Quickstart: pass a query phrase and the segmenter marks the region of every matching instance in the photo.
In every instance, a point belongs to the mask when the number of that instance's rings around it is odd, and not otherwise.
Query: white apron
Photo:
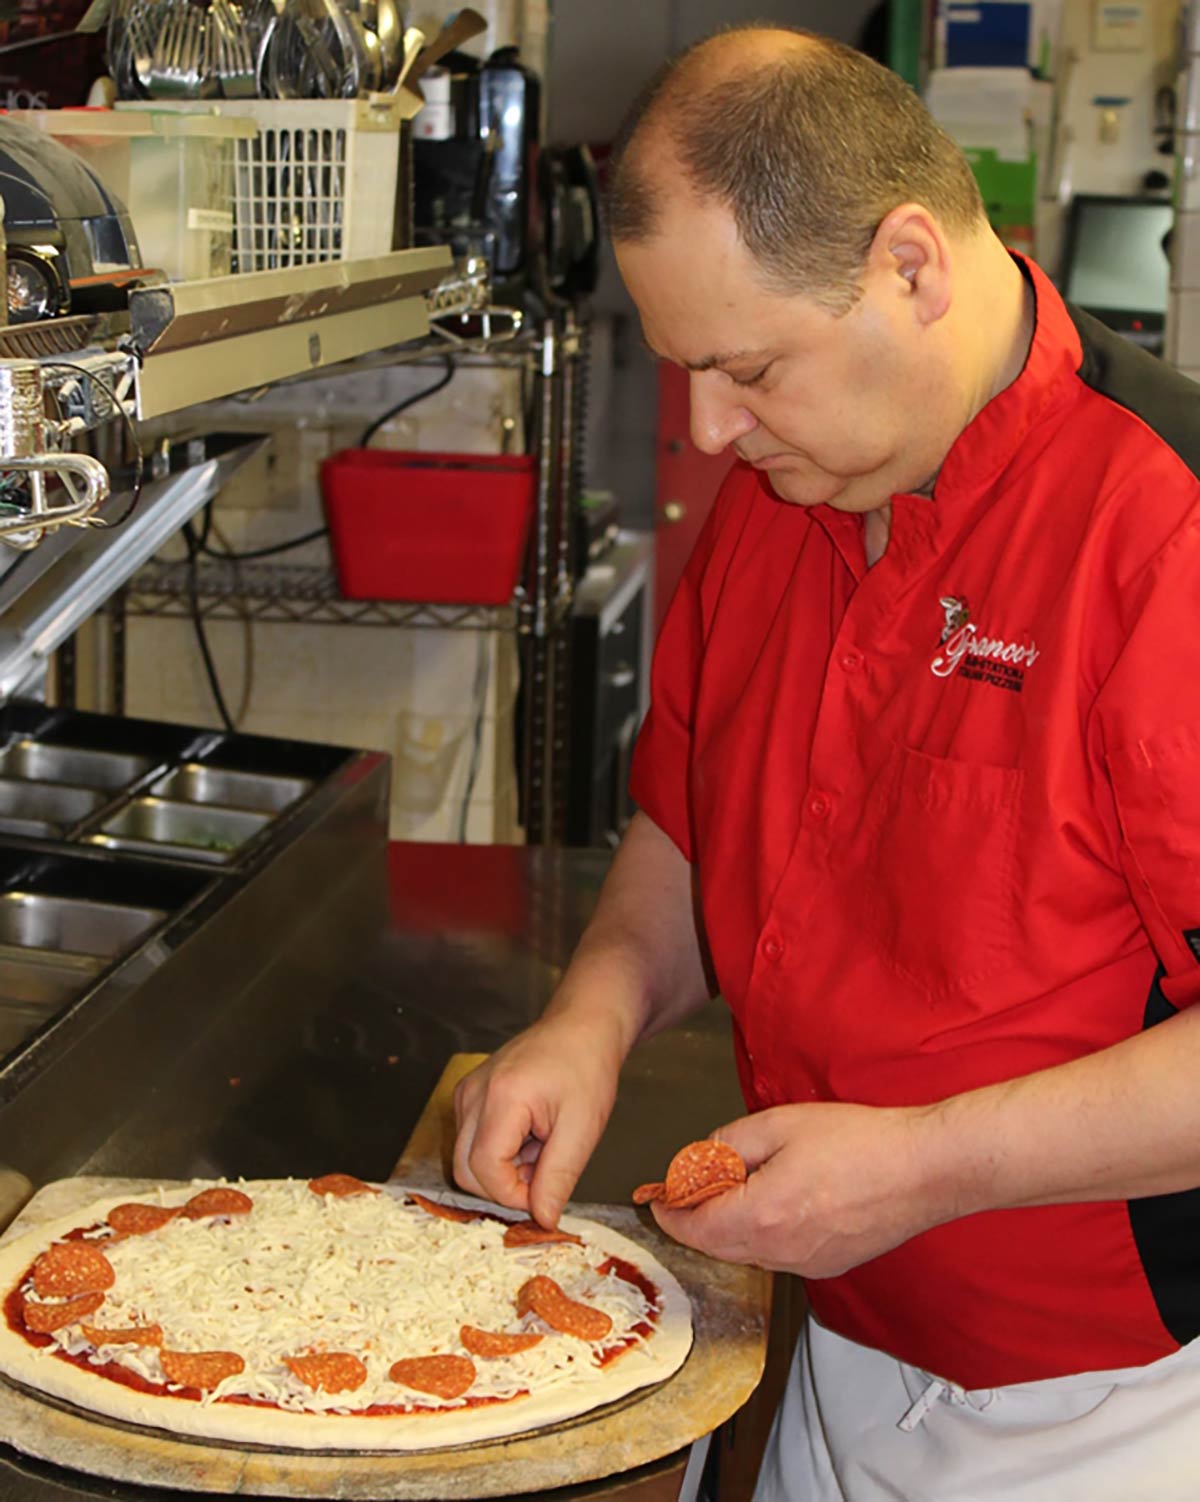
[[[755,1502],[1065,1502],[1197,1502],[1200,1497],[1200,1339],[1151,1365],[968,1391],[831,1332],[810,1318],[799,1340],[787,1388],[772,1429],[755,1493]]]

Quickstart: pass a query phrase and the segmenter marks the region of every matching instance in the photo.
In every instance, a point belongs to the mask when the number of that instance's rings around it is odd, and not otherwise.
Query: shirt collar
[[[985,490],[1022,447],[1032,430],[1068,395],[1082,360],[1082,346],[1065,304],[1045,273],[1033,262],[1013,252],[1013,256],[1032,288],[1035,301],[1035,328],[1029,351],[1018,378],[990,400],[963,430],[950,449],[934,483],[934,506],[955,509],[959,498],[971,499]]]

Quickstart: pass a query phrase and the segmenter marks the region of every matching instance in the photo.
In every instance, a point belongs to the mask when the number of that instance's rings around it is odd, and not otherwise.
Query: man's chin
[[[802,506],[816,506],[824,504],[834,504],[845,489],[845,481],[834,476],[806,477],[791,471],[768,471],[765,476],[768,484],[779,500]]]

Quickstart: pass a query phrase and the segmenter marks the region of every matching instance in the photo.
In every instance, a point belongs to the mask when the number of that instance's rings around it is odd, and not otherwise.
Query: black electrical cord
[[[422,400],[437,393],[446,387],[454,377],[456,367],[452,357],[447,355],[443,357],[444,373],[438,380],[422,390],[407,397],[394,405],[369,424],[360,436],[357,446],[361,448],[367,448],[375,434],[388,422]]]
[[[327,527],[323,526],[284,542],[249,551],[228,551],[214,548],[206,543],[200,548],[207,556],[221,561],[234,562],[247,562],[271,556],[298,548],[327,534]]]
[[[144,473],[144,460],[135,425],[124,405],[118,398],[112,386],[96,373],[80,365],[65,361],[56,361],[44,367],[50,369],[60,369],[73,371],[96,383],[109,399],[115,412],[119,413],[125,424],[130,439],[134,457],[134,483],[130,501],[120,516],[112,519],[103,519],[103,525],[107,527],[120,526],[130,518],[138,506],[142,494]]]
[[[323,526],[283,542],[248,551],[218,550],[207,543],[207,530],[199,548],[209,557],[228,562],[250,562],[296,549],[327,535],[328,526]],[[367,448],[375,434],[391,419],[445,388],[453,378],[456,368],[451,356],[444,357],[444,373],[432,384],[396,403],[368,425],[358,440],[356,447]]]
[[[225,701],[210,648],[199,604],[198,573],[198,562],[201,549],[200,541],[189,520],[182,526],[182,534],[187,548],[188,590],[189,607],[194,630],[213,699],[224,728],[231,733],[235,733],[236,727]]]

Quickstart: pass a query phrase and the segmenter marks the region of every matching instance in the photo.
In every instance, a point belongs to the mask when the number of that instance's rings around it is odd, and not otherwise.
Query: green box
[[[967,147],[964,152],[978,183],[989,218],[995,226],[1007,223],[1033,224],[1037,191],[1037,158],[1035,154],[1019,160],[1001,158],[994,149]]]

